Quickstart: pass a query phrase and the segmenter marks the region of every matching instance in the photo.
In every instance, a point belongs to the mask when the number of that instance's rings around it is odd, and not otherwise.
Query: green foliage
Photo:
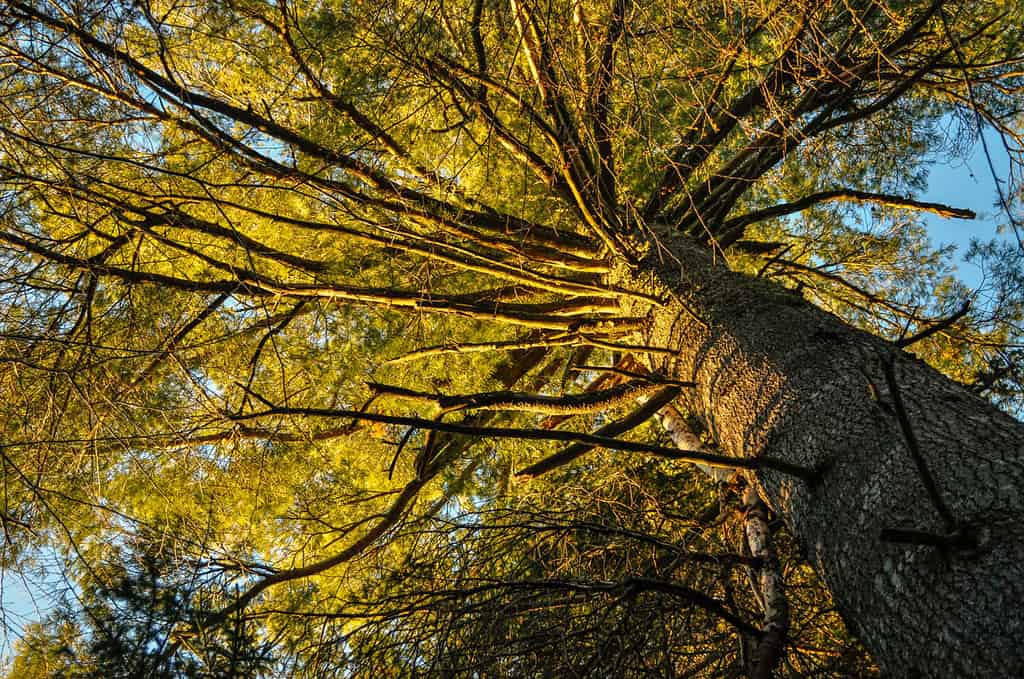
[[[105,551],[101,557],[90,560],[89,568],[77,576],[77,587],[64,597],[41,622],[30,624],[17,644],[18,652],[7,676],[40,678],[70,677],[250,677],[265,674],[273,669],[272,643],[258,639],[251,623],[240,617],[215,630],[204,630],[201,623],[195,628],[203,631],[186,641],[186,653],[166,653],[175,636],[210,604],[212,582],[205,583],[204,591],[199,591],[200,571],[184,572],[169,557],[152,551],[161,545],[138,539],[121,547]]]
[[[895,340],[929,329],[973,298],[972,310],[912,347],[944,372],[1019,413],[1022,297],[1019,248],[977,243],[968,255],[992,274],[982,291],[969,291],[952,276],[950,251],[932,246],[915,211],[932,156],[966,151],[971,127],[950,139],[942,127],[970,106],[1020,154],[1019,3],[824,2],[498,2],[487,0],[132,2],[9,2],[0,18],[0,443],[4,566],[31,576],[33,555],[52,552],[67,563],[68,593],[22,640],[7,676],[504,675],[729,675],[743,672],[736,621],[685,599],[636,588],[637,579],[657,579],[709,597],[737,619],[755,626],[761,612],[732,556],[741,542],[732,490],[693,472],[597,449],[546,478],[525,483],[514,473],[554,452],[544,432],[589,434],[629,416],[636,399],[565,413],[551,409],[646,376],[637,330],[655,300],[627,271],[673,230],[705,244],[734,268],[769,278],[862,328]],[[871,670],[793,546],[780,537],[795,610],[786,676],[862,674]],[[858,194],[774,214],[761,212],[839,188]],[[657,429],[639,426],[622,438],[655,441]],[[451,424],[482,436],[435,430]],[[495,436],[499,427],[534,437]]]

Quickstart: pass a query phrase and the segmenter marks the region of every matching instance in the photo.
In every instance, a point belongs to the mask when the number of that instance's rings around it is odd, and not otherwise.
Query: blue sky
[[[928,191],[920,198],[927,201],[943,203],[953,207],[972,209],[979,216],[974,220],[944,219],[934,215],[926,215],[925,221],[934,244],[954,243],[958,247],[956,258],[959,277],[972,288],[980,283],[982,272],[975,266],[962,261],[972,237],[985,241],[995,238],[1012,238],[1011,233],[997,234],[998,225],[1007,223],[1007,218],[1001,207],[997,207],[997,193],[995,181],[980,140],[966,159],[937,159],[931,167],[928,179]],[[997,135],[990,131],[986,137],[996,175],[1004,179],[1009,176],[1009,160]]]

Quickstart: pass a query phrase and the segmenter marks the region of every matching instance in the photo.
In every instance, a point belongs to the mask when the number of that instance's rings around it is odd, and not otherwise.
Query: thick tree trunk
[[[755,278],[732,273],[686,240],[666,236],[662,248],[643,263],[637,283],[665,293],[671,299],[646,332],[645,343],[679,351],[674,357],[655,357],[656,367],[673,378],[698,382],[686,404],[705,421],[721,448],[730,455],[749,457],[765,455],[824,471],[815,483],[764,470],[756,475],[764,495],[786,521],[827,585],[842,615],[888,676],[1007,677],[1024,673],[1024,426],[892,344],[852,328],[794,294]]]

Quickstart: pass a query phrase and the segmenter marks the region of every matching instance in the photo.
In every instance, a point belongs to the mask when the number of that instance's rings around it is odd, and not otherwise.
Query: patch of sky
[[[942,203],[952,207],[972,209],[978,216],[973,220],[946,219],[928,213],[923,219],[934,244],[953,244],[958,252],[957,276],[972,289],[981,286],[984,281],[984,273],[978,264],[964,260],[963,255],[969,250],[972,239],[984,242],[994,240],[1008,242],[1015,239],[1012,230],[1007,228],[1011,221],[999,197],[997,182],[1002,184],[1004,194],[1009,200],[1008,179],[1011,175],[1011,161],[997,133],[987,129],[983,146],[980,136],[961,158],[935,157],[931,161],[927,190],[920,198],[925,201]],[[1014,220],[1021,221],[1020,206],[1009,205]]]
[[[27,626],[42,620],[62,602],[81,596],[74,583],[66,577],[67,563],[55,550],[45,546],[34,550],[32,554],[21,561],[27,565],[14,568],[0,568],[0,673],[8,673],[16,651],[15,644],[22,636]]]

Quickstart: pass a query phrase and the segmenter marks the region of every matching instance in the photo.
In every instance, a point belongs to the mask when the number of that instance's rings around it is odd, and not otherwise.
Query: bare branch
[[[722,239],[731,242],[741,236],[746,226],[758,222],[803,211],[819,204],[835,202],[871,203],[889,207],[932,213],[942,217],[964,219],[975,219],[977,215],[973,210],[951,207],[943,204],[916,200],[900,196],[847,189],[836,189],[812,194],[793,202],[781,204],[742,215],[728,220],[722,227]]]

